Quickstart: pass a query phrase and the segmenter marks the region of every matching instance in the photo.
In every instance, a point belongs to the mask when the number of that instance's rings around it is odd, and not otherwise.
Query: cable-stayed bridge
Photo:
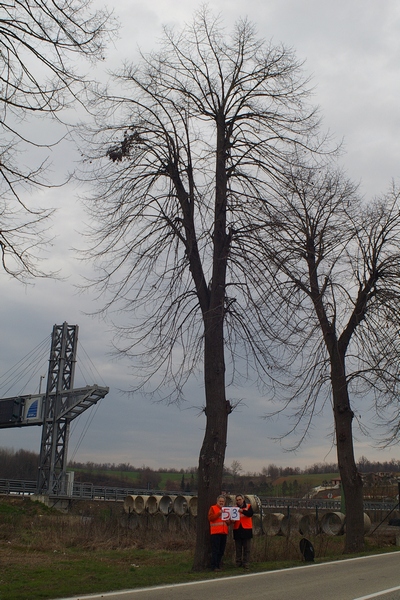
[[[71,422],[85,411],[107,395],[109,388],[95,384],[77,388],[73,388],[78,338],[78,325],[54,325],[52,335],[46,390],[43,394],[18,395],[0,399],[0,428],[42,426],[42,432],[36,493],[42,495],[65,496],[71,483],[66,472],[68,444]]]

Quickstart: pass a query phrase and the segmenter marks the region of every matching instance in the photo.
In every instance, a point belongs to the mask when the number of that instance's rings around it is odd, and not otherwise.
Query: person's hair
[[[222,494],[221,494],[217,496],[217,501],[221,498],[223,498],[225,500],[226,499],[224,495]]]
[[[242,498],[244,501],[244,497],[243,494],[236,494],[235,499],[236,501],[238,498]]]

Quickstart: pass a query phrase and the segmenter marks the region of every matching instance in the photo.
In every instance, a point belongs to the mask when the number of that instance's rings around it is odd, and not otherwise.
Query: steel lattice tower
[[[66,465],[70,423],[72,415],[67,408],[69,396],[62,393],[73,389],[77,345],[78,337],[78,326],[65,324],[53,327],[46,393],[44,405],[44,415],[40,454],[37,493],[51,495],[64,495],[66,491]]]
[[[43,425],[39,463],[39,470],[37,482],[37,494],[55,496],[69,495],[72,491],[67,489],[66,472],[70,423],[108,394],[109,388],[94,384],[79,388],[73,388],[78,338],[78,325],[53,325],[46,394],[20,395],[7,398],[0,398],[0,428],[35,426]],[[69,483],[73,482],[71,476]]]

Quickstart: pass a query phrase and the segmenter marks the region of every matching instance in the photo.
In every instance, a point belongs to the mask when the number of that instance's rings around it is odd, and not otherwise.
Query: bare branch
[[[18,159],[19,153],[31,146],[38,147],[50,147],[55,144],[35,139],[27,133],[26,117],[31,114],[47,115],[59,119],[59,113],[76,100],[82,101],[82,94],[86,94],[89,82],[77,68],[76,59],[84,57],[91,62],[103,58],[104,44],[110,32],[115,29],[115,24],[107,11],[90,11],[90,2],[86,0],[15,0],[1,2],[0,21],[0,129],[3,137],[0,146],[0,190],[2,200],[0,216],[1,243],[3,267],[11,275],[21,279],[45,275],[38,266],[39,250],[46,245],[46,219],[52,214],[51,210],[30,207],[25,199],[26,192],[36,188],[49,186],[45,173],[48,165],[46,161],[31,169],[24,167]]]

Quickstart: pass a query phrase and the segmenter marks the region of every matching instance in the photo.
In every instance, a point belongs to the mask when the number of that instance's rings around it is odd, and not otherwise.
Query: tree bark
[[[210,547],[209,526],[207,517],[209,508],[216,500],[221,491],[225,453],[227,441],[228,416],[231,411],[231,404],[226,400],[225,383],[224,333],[226,282],[226,274],[230,237],[226,232],[227,183],[226,161],[227,155],[226,149],[227,145],[225,118],[222,112],[217,119],[216,176],[213,239],[213,265],[208,310],[203,311],[204,333],[204,365],[206,430],[199,458],[197,534],[193,570],[204,570],[209,564]]]
[[[363,485],[361,477],[356,465],[353,446],[352,423],[354,415],[350,407],[347,383],[344,371],[344,359],[342,360],[337,355],[331,359],[331,378],[333,397],[333,407],[337,448],[338,466],[345,500],[346,522],[345,552],[349,553],[362,551],[364,547]]]
[[[227,439],[228,415],[230,411],[230,404],[226,401],[225,390],[225,369],[223,345],[223,320],[221,317],[217,323],[207,324],[205,336],[205,366],[206,426],[204,438],[199,457],[198,488],[197,538],[194,559],[193,570],[205,570],[210,564],[210,550],[209,527],[207,516],[209,507],[216,502],[216,498],[221,492],[222,477]]]
[[[364,547],[364,528],[362,479],[357,469],[354,454],[352,427],[352,422],[354,414],[351,409],[346,376],[345,357],[350,336],[346,335],[338,340],[334,327],[330,322],[327,316],[318,282],[317,269],[315,258],[315,240],[310,237],[307,241],[307,252],[311,294],[330,359],[333,406],[338,463],[339,470],[346,508],[346,534],[344,551],[348,553],[361,551]],[[345,331],[348,335],[349,328]]]

